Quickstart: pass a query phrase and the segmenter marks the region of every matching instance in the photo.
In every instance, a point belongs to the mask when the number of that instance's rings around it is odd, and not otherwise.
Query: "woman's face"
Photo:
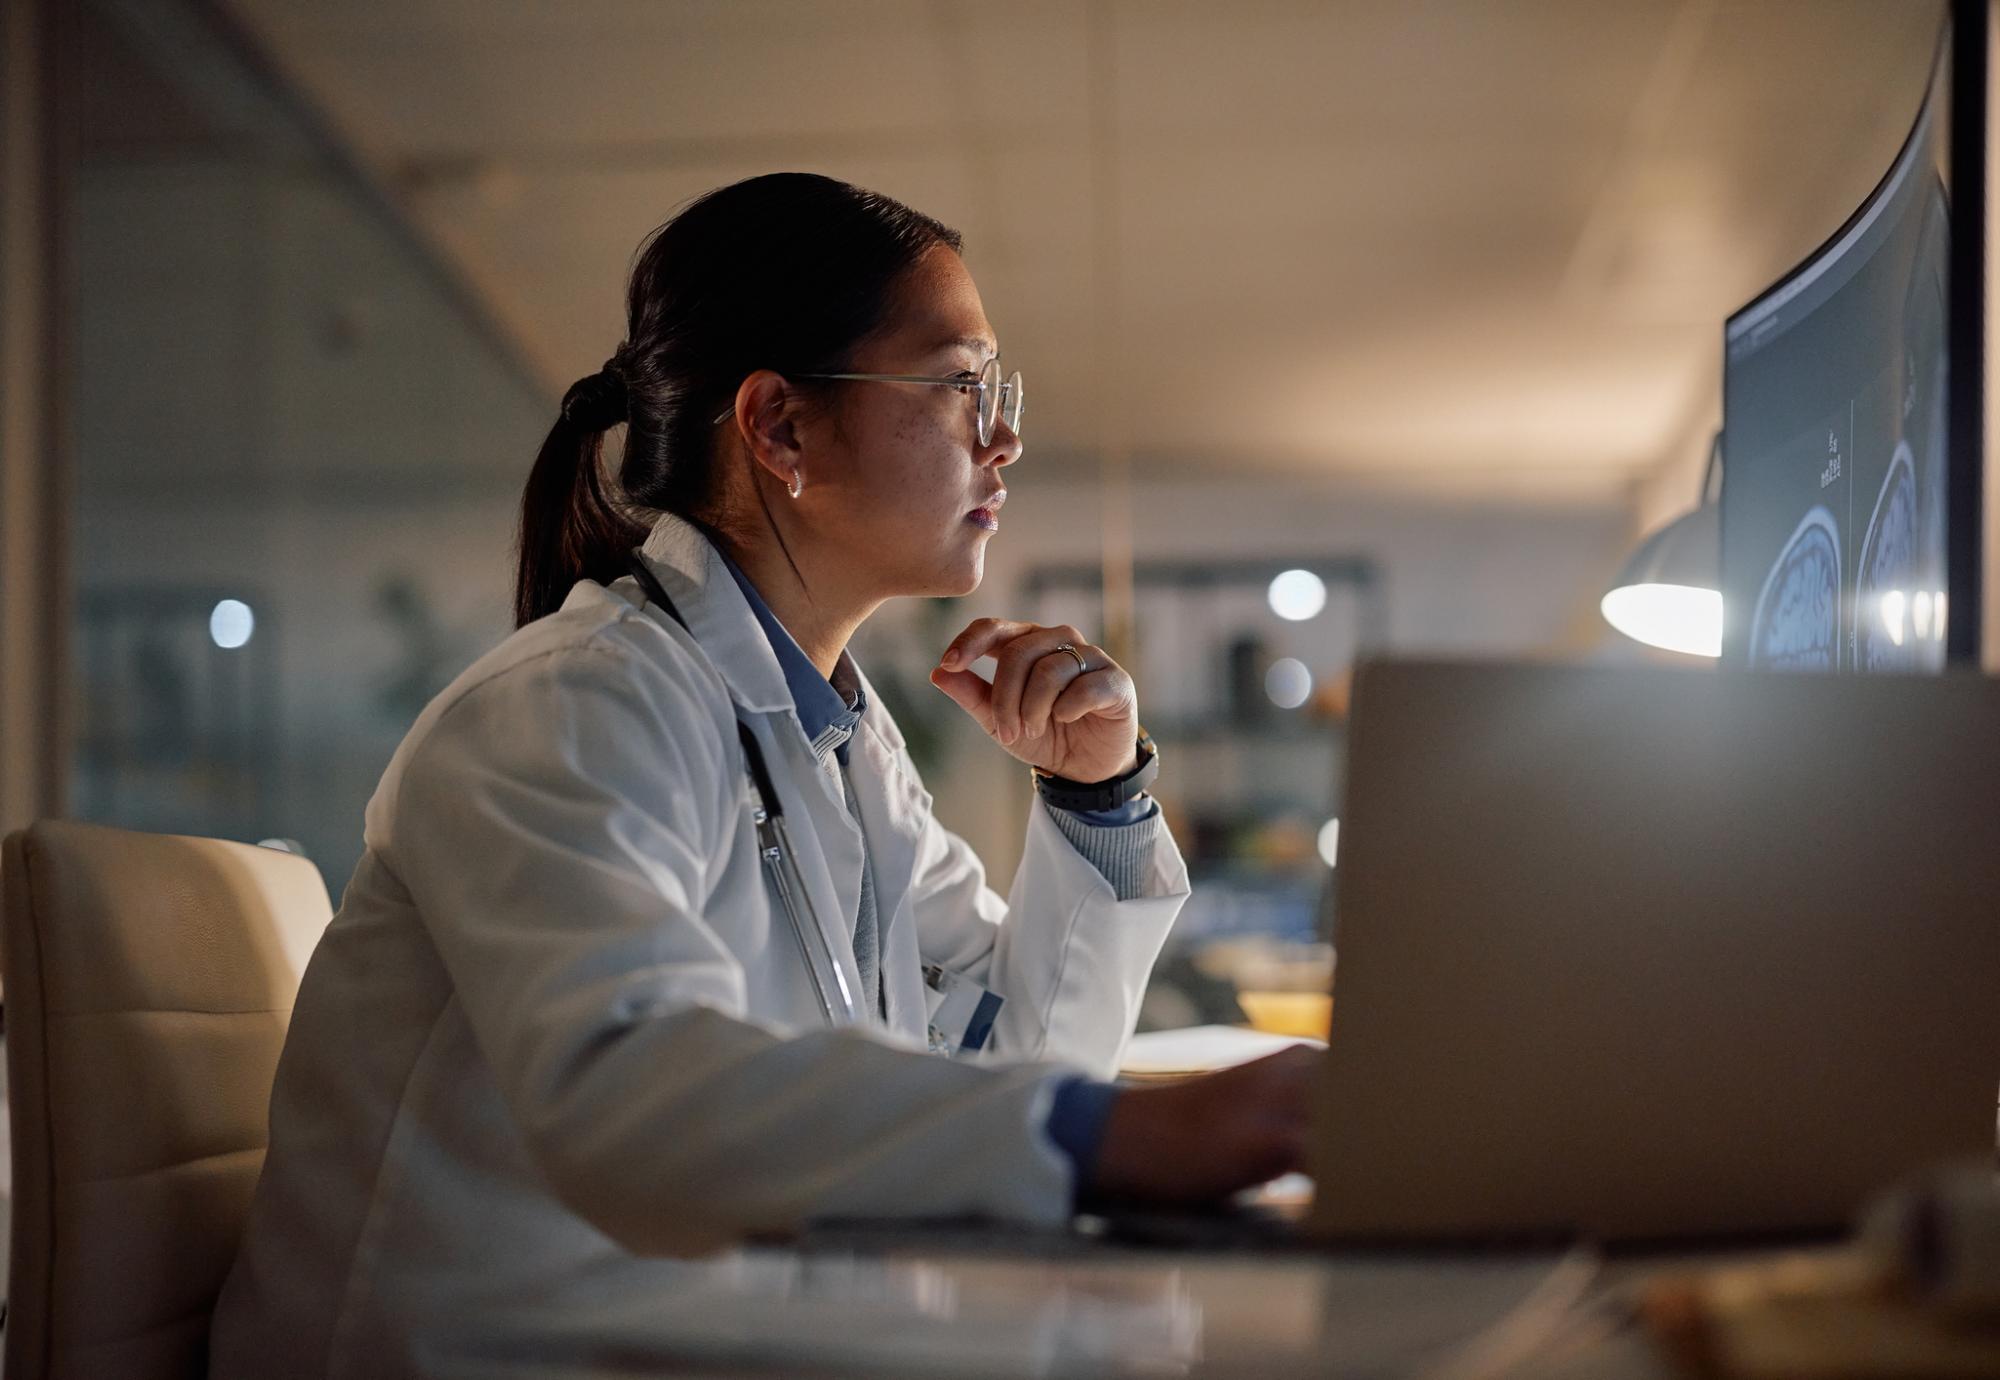
[[[824,545],[840,553],[842,583],[869,597],[966,594],[982,580],[985,546],[998,529],[998,504],[1004,500],[1003,469],[1021,455],[1021,439],[1000,420],[988,445],[978,443],[977,391],[906,383],[849,381],[837,383],[820,423],[802,428],[800,513]],[[973,383],[998,346],[973,281],[957,253],[938,245],[904,276],[887,324],[849,358],[847,371],[944,377],[965,374]]]

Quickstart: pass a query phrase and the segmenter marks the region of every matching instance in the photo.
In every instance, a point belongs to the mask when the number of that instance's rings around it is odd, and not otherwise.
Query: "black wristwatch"
[[[1065,809],[1098,811],[1117,808],[1145,791],[1159,775],[1159,759],[1155,744],[1142,727],[1137,738],[1138,765],[1126,775],[1097,783],[1081,783],[1031,767],[1036,788],[1048,804]]]

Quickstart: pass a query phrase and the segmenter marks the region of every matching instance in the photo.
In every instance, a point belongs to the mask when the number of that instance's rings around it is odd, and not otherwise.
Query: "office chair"
[[[7,1380],[117,1375],[142,1380],[204,1376],[210,1313],[231,1264],[266,1149],[270,1087],[303,967],[331,915],[327,892],[314,865],[294,854],[218,840],[137,833],[78,823],[44,821],[5,839],[0,917],[14,1174],[5,1364]]]

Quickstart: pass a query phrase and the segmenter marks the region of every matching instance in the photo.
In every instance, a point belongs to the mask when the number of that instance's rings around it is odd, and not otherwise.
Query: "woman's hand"
[[[976,619],[952,641],[931,674],[931,682],[951,697],[998,743],[1018,760],[1071,780],[1092,784],[1126,775],[1137,767],[1138,714],[1135,687],[1126,671],[1072,626],[1046,627],[1018,620]],[[983,655],[993,655],[998,665],[991,685],[967,668]],[[1057,649],[1066,643],[1074,646],[1078,656]]]
[[[1112,1103],[1088,1188],[1109,1197],[1175,1205],[1202,1205],[1305,1166],[1311,1095],[1325,1053],[1311,1046],[1295,1046],[1234,1068],[1172,1084],[1124,1089]]]

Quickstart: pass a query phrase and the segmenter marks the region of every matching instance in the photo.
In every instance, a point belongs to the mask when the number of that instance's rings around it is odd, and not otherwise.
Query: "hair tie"
[[[606,366],[596,373],[579,380],[569,388],[562,400],[561,413],[564,420],[585,431],[600,432],[627,421],[629,408],[627,388],[621,375],[612,368],[613,361],[607,361]]]

